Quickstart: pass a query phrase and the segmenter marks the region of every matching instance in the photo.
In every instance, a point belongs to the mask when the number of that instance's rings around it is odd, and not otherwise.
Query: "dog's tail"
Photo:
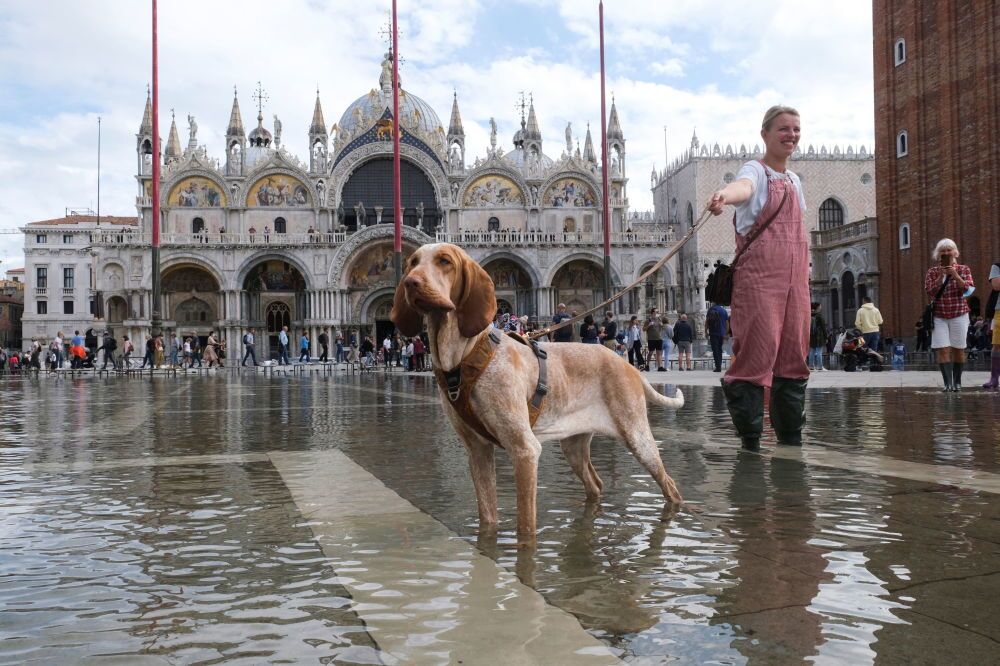
[[[680,388],[676,389],[674,398],[659,393],[644,377],[641,377],[644,387],[645,396],[649,402],[676,409],[682,408],[685,402],[683,394]]]

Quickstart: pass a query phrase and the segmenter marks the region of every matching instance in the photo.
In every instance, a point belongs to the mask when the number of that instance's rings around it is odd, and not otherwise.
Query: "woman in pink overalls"
[[[734,359],[722,382],[730,414],[746,450],[759,450],[763,421],[765,387],[771,389],[770,416],[779,444],[801,445],[801,431],[805,421],[805,393],[809,372],[807,362],[810,317],[809,252],[803,217],[805,208],[800,181],[786,166],[800,139],[800,119],[797,110],[777,105],[765,113],[761,133],[766,146],[762,160],[745,163],[734,181],[713,195],[708,205],[713,214],[720,215],[725,205],[735,205],[736,248],[741,249],[749,238],[763,228],[735,266],[731,321]]]

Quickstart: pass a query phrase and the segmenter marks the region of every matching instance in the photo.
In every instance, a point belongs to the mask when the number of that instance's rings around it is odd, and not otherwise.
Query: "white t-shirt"
[[[391,341],[389,337],[385,338],[382,345],[384,349],[384,350],[389,351],[391,350]]]
[[[992,264],[991,269],[989,276],[989,280],[1000,278],[1000,267],[996,264]]]
[[[750,181],[753,191],[750,198],[742,204],[736,207],[736,232],[744,236],[756,220],[766,203],[768,196],[768,176],[779,177],[785,176],[755,160],[746,163],[742,166],[737,175],[737,179],[744,179]],[[798,194],[801,213],[805,213],[806,207],[801,183],[797,175],[789,170],[785,172],[791,180]]]

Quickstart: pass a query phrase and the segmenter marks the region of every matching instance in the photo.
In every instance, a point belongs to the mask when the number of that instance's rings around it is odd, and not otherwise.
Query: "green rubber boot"
[[[722,387],[733,423],[741,439],[743,449],[751,451],[760,451],[760,439],[763,429],[764,393],[764,387],[745,382],[737,382],[727,383],[722,380]]]
[[[953,373],[953,365],[950,363],[938,363],[942,374],[944,386],[943,391],[948,392],[952,391],[954,382]]]
[[[792,446],[801,446],[802,442],[801,432],[805,422],[805,402],[807,379],[791,379],[774,377],[772,382],[770,404],[770,410],[771,423],[777,435],[778,444]]]

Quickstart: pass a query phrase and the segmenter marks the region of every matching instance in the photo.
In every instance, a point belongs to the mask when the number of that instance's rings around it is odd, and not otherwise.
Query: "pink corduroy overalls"
[[[789,176],[765,169],[768,175],[768,198],[751,231],[770,216],[779,204],[787,188],[787,197],[781,210],[767,228],[751,245],[735,268],[731,320],[734,360],[725,375],[725,383],[741,381],[767,387],[771,386],[772,378],[808,379],[809,371],[806,359],[808,351],[810,318],[809,253],[797,191]],[[745,236],[736,234],[737,250],[745,245]]]

